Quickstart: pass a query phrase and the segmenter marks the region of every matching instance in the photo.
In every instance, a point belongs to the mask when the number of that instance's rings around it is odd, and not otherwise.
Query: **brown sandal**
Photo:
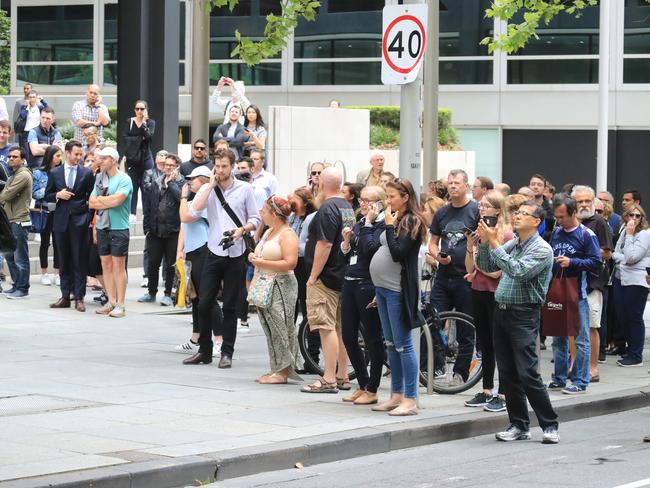
[[[341,390],[348,391],[352,389],[352,386],[349,380],[349,378],[337,378],[336,381],[338,389]]]
[[[338,388],[336,382],[328,382],[324,380],[324,378],[320,377],[314,383],[305,386],[301,388],[301,392],[308,393],[338,393]]]
[[[278,374],[274,373],[273,374],[260,378],[259,383],[262,384],[287,384],[289,380],[285,377],[280,376],[282,375],[276,375]]]

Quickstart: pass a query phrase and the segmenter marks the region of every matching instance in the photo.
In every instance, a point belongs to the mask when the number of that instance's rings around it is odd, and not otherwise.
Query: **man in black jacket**
[[[202,139],[198,139],[193,143],[192,153],[192,157],[189,161],[182,163],[180,170],[180,174],[185,178],[197,167],[205,165],[208,169],[212,170],[214,164],[209,159],[209,155],[208,153],[209,149],[207,143]]]
[[[175,260],[180,224],[179,210],[182,178],[178,176],[181,160],[177,155],[168,154],[165,161],[163,176],[154,180],[148,189],[145,201],[146,211],[149,217],[144,223],[149,260],[147,273],[148,277],[148,292],[137,300],[141,303],[154,303],[158,288],[159,270],[164,255],[166,266],[164,270],[165,284],[164,296],[159,304],[166,306],[172,306],[171,292],[174,274],[173,264]]]
[[[213,135],[213,143],[220,139],[224,139],[228,141],[230,150],[234,152],[237,161],[239,160],[242,154],[243,143],[247,141],[249,137],[244,130],[244,126],[239,121],[242,114],[241,108],[237,105],[234,105],[230,107],[228,114],[228,120],[226,121],[216,129]]]

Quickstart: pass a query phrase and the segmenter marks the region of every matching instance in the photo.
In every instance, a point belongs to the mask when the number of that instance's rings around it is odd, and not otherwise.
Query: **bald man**
[[[535,199],[535,193],[530,187],[526,186],[524,186],[519,189],[517,193],[521,195],[525,196],[533,200]]]
[[[313,383],[302,388],[304,393],[337,393],[339,389],[351,389],[346,373],[348,360],[341,333],[341,293],[346,263],[342,258],[340,249],[343,229],[353,227],[356,221],[352,207],[340,194],[343,178],[341,173],[337,168],[329,167],[324,169],[320,176],[318,193],[323,202],[313,219],[309,227],[304,259],[307,273],[309,277],[307,284],[307,313],[310,331],[319,331],[325,363],[324,375]],[[339,372],[337,378],[337,363]]]
[[[362,171],[357,174],[356,182],[368,186],[381,186],[381,177],[384,170],[385,160],[384,156],[378,153],[376,153],[371,156],[370,161],[371,168]]]
[[[87,143],[83,133],[83,128],[89,126],[95,126],[97,129],[100,143],[102,138],[103,127],[109,125],[111,121],[107,107],[103,104],[99,86],[94,84],[90,84],[86,92],[86,96],[84,100],[80,100],[74,103],[72,109],[72,119],[75,125],[75,139],[85,144]]]

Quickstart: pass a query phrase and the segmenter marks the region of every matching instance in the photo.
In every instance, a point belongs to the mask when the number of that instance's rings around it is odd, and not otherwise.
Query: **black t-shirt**
[[[312,269],[316,244],[320,240],[332,243],[332,247],[327,261],[319,277],[325,286],[333,290],[341,291],[346,264],[340,249],[343,228],[348,227],[353,228],[356,222],[354,212],[350,204],[344,198],[337,197],[326,200],[315,215],[309,227],[304,259],[308,276]]]
[[[201,164],[192,159],[188,161],[181,164],[180,169],[180,174],[186,178],[190,175],[193,170],[201,166],[205,166],[207,168],[212,171],[213,167],[213,163],[208,160],[207,159],[205,163]]]
[[[439,246],[440,251],[448,254],[451,258],[451,262],[448,266],[440,264],[438,270],[438,276],[445,277],[462,277],[466,274],[465,259],[467,242],[464,229],[469,229],[473,231],[477,228],[479,216],[478,205],[476,201],[471,200],[462,207],[455,207],[450,204],[444,206],[435,213],[430,229],[431,234],[440,237]]]
[[[582,220],[583,225],[593,231],[597,238],[601,249],[614,250],[613,238],[613,234],[611,229],[605,220],[600,215],[594,214],[594,216]],[[603,266],[600,272],[596,275],[589,273],[587,277],[588,290],[596,290],[603,291],[609,280],[609,267],[603,259]]]

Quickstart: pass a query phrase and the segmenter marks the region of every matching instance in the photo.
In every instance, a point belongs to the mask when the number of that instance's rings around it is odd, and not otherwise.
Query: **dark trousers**
[[[207,256],[204,264],[199,295],[199,312],[201,329],[199,343],[201,352],[211,356],[213,347],[212,332],[213,308],[220,284],[223,280],[223,317],[219,329],[223,331],[222,356],[232,357],[236,339],[237,329],[236,308],[241,288],[245,286],[245,273],[246,265],[243,255],[235,258],[218,256],[208,250]]]
[[[430,303],[439,312],[455,310],[469,315],[473,313],[471,285],[461,277],[444,277],[438,276],[435,281],[430,296]],[[452,372],[460,374],[466,381],[469,375],[469,369],[473,355],[475,339],[475,333],[474,329],[464,324],[456,323],[456,339],[458,343],[458,355]],[[441,354],[435,354],[435,369],[439,370],[444,368],[445,357]],[[441,338],[434,336],[434,341],[438,342]],[[426,346],[421,346],[421,350],[426,350]]]
[[[190,277],[198,296],[192,300],[192,315],[193,333],[200,333],[199,300],[198,294],[200,289],[203,269],[208,250],[207,245],[203,246],[191,252],[187,252],[185,257],[192,265]],[[221,310],[215,298],[213,305],[212,320],[212,330],[214,335],[221,335],[221,331],[217,328],[222,319],[221,314]]]
[[[66,232],[55,232],[55,242],[58,250],[60,267],[59,270],[61,294],[63,298],[69,299],[71,294],[74,294],[75,299],[81,300],[85,297],[86,291],[86,281],[88,273],[89,237],[89,227],[86,225],[80,226],[68,225]]]
[[[39,255],[40,265],[42,269],[48,269],[48,252],[50,244],[50,239],[52,239],[53,253],[53,268],[59,269],[58,250],[56,244],[56,238],[52,232],[54,213],[52,210],[48,215],[45,229],[40,233],[41,241],[39,248]]]
[[[614,293],[619,321],[623,326],[623,330],[627,346],[627,356],[636,362],[642,362],[645,337],[645,327],[643,315],[648,295],[648,288],[639,285],[623,286],[620,280],[615,278],[613,282]]]
[[[599,352],[604,354],[608,344],[608,340],[607,339],[608,335],[609,313],[609,308],[614,306],[612,301],[611,301],[609,296],[613,287],[607,285],[603,290],[603,299],[601,311],[601,325],[598,329],[599,336],[600,340],[600,350]]]
[[[507,409],[511,425],[527,431],[530,423],[526,399],[535,412],[541,428],[558,427],[558,418],[552,406],[545,386],[538,371],[539,359],[536,352],[536,343],[540,326],[540,307],[511,306],[506,310],[502,310],[497,303],[494,312],[494,341],[496,360],[506,399]]]
[[[342,322],[342,336],[349,359],[355,371],[360,388],[376,394],[380,383],[383,366],[384,354],[384,347],[380,320],[377,308],[367,309],[367,305],[375,298],[375,288],[370,280],[344,280],[342,290],[341,306]],[[359,345],[359,324],[363,322],[365,344],[370,357],[370,374],[369,376],[364,354]]]
[[[163,270],[165,285],[164,294],[168,296],[171,295],[172,285],[173,285],[175,272],[173,265],[175,261],[178,239],[178,232],[168,237],[158,237],[151,234],[147,235],[146,240],[149,254],[148,273],[148,293],[153,296],[157,293],[159,281],[159,269],[164,256],[165,266]]]
[[[493,292],[472,290],[473,315],[476,332],[480,346],[481,352],[483,376],[482,381],[483,389],[491,391],[494,387],[494,376],[496,363],[494,349],[494,341],[493,337],[494,329],[494,309],[495,301]],[[503,394],[502,380],[499,380],[499,393]]]
[[[30,279],[30,268],[28,244],[28,228],[18,223],[10,223],[11,229],[17,243],[16,250],[12,253],[8,253],[4,254],[13,284],[14,288],[22,292],[28,293],[30,286],[29,277]]]
[[[298,295],[295,308],[295,313],[294,317],[297,319],[299,312],[302,316],[302,322],[307,320],[306,290],[306,283],[308,279],[304,258],[305,257],[299,257],[294,272],[298,285]]]
[[[625,321],[622,305],[622,297],[621,290],[617,293],[617,282],[620,286],[620,279],[612,278],[612,286],[610,287],[607,335],[607,342],[621,347],[625,350],[624,319]]]
[[[144,166],[132,166],[127,168],[127,173],[132,180],[133,190],[131,204],[131,214],[135,215],[137,211],[138,195],[140,189],[143,195],[145,190],[143,184],[145,171],[151,170],[154,165],[153,157],[147,157],[144,162]]]

